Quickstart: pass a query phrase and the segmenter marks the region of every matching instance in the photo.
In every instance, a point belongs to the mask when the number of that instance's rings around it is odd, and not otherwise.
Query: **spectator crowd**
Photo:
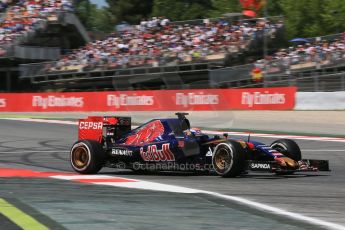
[[[266,69],[267,73],[281,72],[288,71],[296,69],[309,68],[319,68],[323,65],[335,64],[339,62],[343,62],[345,59],[345,32],[336,38],[332,40],[318,39],[316,37],[315,41],[305,42],[301,42],[294,45],[286,49],[281,49],[277,52],[271,56],[267,56],[265,60],[258,60],[255,64],[255,66],[263,70]],[[265,63],[268,65],[265,67]]]
[[[127,67],[146,66],[175,65],[178,63],[186,63],[197,60],[198,61],[206,60],[223,59],[226,54],[239,52],[247,48],[251,40],[255,39],[257,33],[266,29],[270,34],[274,34],[278,27],[283,26],[282,22],[274,23],[261,19],[252,22],[240,21],[233,23],[220,19],[213,21],[206,19],[199,23],[172,23],[169,19],[162,17],[154,17],[147,20],[142,20],[139,25],[128,27],[118,33],[114,33],[103,40],[96,40],[79,49],[75,50],[70,54],[65,56],[54,65],[46,67],[46,70],[51,72],[62,71],[80,71],[100,69],[129,68]]]
[[[12,44],[20,37],[26,34],[34,31],[38,28],[58,11],[61,10],[72,10],[73,7],[70,1],[66,0],[19,0],[14,2],[9,0],[1,0],[3,7],[8,8],[4,16],[0,22],[0,46],[4,46],[8,46]],[[0,57],[5,55],[4,51],[1,52],[1,47],[0,48]],[[16,3],[15,5],[9,6],[10,3]]]
[[[6,11],[8,7],[16,3],[18,1],[14,0],[0,0],[0,13],[2,13]]]

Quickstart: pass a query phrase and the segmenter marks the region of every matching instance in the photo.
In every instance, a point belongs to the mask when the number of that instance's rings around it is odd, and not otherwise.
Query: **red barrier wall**
[[[169,90],[135,91],[82,92],[64,93],[18,93],[0,94],[0,111],[13,112],[47,112],[80,111],[86,112],[91,111],[196,111],[219,110],[289,110],[294,109],[296,89],[295,87],[286,87],[284,88],[264,88],[242,89],[213,89],[191,90]]]

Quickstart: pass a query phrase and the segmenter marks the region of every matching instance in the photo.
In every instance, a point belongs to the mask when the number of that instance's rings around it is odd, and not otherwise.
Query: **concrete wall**
[[[341,91],[339,92],[298,92],[296,95],[296,101],[295,110],[345,110],[345,91]]]

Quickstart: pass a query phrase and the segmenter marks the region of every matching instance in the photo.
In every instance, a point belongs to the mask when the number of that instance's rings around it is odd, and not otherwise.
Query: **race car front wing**
[[[305,159],[298,161],[298,166],[295,168],[290,168],[281,166],[277,161],[247,161],[246,168],[246,170],[253,171],[271,172],[275,173],[284,172],[305,172],[326,171],[330,171],[329,167],[329,163],[328,160],[318,160],[308,159]]]

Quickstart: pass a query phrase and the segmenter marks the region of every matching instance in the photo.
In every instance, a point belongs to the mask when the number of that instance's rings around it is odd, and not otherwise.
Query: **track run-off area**
[[[56,120],[13,118],[0,120],[0,225],[8,229],[16,229],[24,223],[12,214],[21,211],[26,225],[35,229],[150,229],[268,229],[276,228],[283,229],[345,229],[345,138],[341,137],[278,134],[252,133],[251,138],[268,144],[279,138],[293,138],[300,146],[304,158],[329,160],[331,172],[302,173],[286,176],[279,176],[263,173],[250,173],[237,178],[222,178],[216,175],[200,175],[184,172],[162,172],[141,174],[127,170],[106,168],[96,175],[79,175],[74,173],[69,163],[69,149],[77,138],[76,122],[72,120]],[[230,132],[230,136],[247,138],[247,134],[240,132]],[[222,134],[216,130],[208,129],[209,134]]]

